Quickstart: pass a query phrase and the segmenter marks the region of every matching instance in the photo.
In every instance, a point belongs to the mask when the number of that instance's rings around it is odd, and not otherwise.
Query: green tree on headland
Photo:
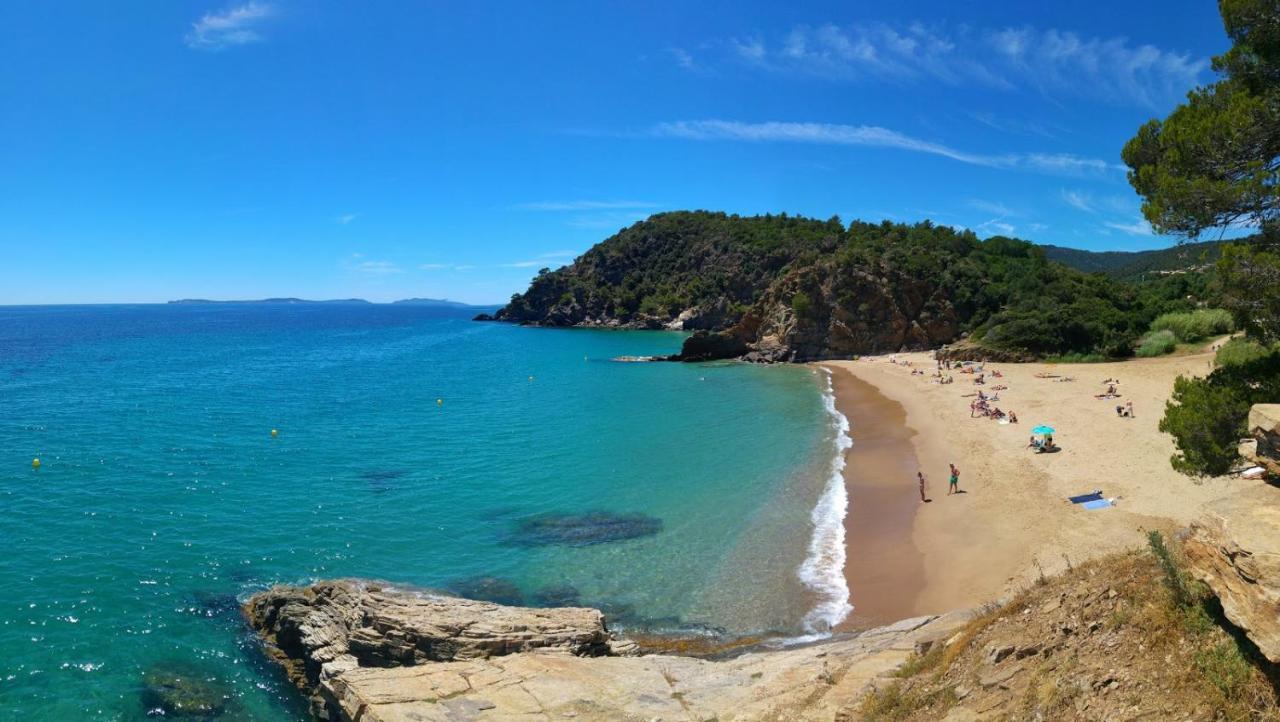
[[[1124,147],[1123,159],[1130,168],[1129,181],[1144,199],[1143,214],[1156,230],[1195,238],[1206,231],[1244,226],[1258,228],[1256,236],[1225,247],[1216,267],[1223,305],[1232,311],[1238,327],[1267,347],[1280,339],[1280,157],[1280,3],[1275,0],[1219,0],[1220,11],[1232,49],[1212,61],[1219,80],[1195,90],[1166,119],[1148,121]],[[1192,474],[1223,473],[1236,459],[1234,440],[1244,434],[1249,404],[1280,399],[1280,365],[1266,357],[1247,364],[1220,368],[1204,379],[1180,379],[1160,427],[1174,435],[1179,450],[1173,461],[1177,469]]]

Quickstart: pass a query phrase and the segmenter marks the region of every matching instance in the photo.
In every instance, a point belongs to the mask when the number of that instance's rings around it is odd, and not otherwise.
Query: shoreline
[[[847,413],[839,407],[833,371],[820,368],[824,386],[822,392],[823,404],[835,432],[835,452],[832,456],[825,486],[809,516],[814,527],[806,556],[797,572],[803,586],[819,600],[802,618],[806,638],[823,635],[838,627],[851,614],[850,593],[845,572],[847,564],[847,522],[849,507],[848,487],[844,476],[848,469],[847,458],[853,443],[850,434],[850,421]]]
[[[1190,523],[1202,507],[1238,488],[1223,477],[1195,481],[1172,470],[1169,463],[1174,444],[1156,427],[1177,375],[1203,374],[1212,353],[1090,364],[986,364],[1004,375],[978,387],[971,376],[953,371],[954,384],[930,383],[935,366],[931,352],[895,354],[926,374],[919,376],[885,356],[814,364],[831,371],[839,409],[849,417],[853,440],[844,473],[850,503],[846,518],[846,576],[854,611],[836,630],[854,630],[907,617],[977,607],[1086,560],[1144,544],[1146,530],[1173,531]],[[984,418],[970,418],[969,401],[979,388],[990,394],[995,386],[1007,386],[996,405],[1019,414],[1020,424],[1000,424]],[[1104,379],[1120,377],[1121,401],[1134,401],[1137,418],[1118,418],[1110,401],[1096,398]],[[1054,426],[1061,453],[1035,454],[1026,449],[1031,427],[1044,423]],[[1097,489],[1116,501],[1116,507],[1088,512],[1065,501],[1067,496]],[[959,466],[961,495],[947,496],[948,463]],[[914,480],[916,468],[924,469],[931,504],[920,503]],[[1075,377],[1074,382],[1057,382],[1041,374]]]
[[[906,424],[906,414],[902,406],[881,394],[876,387],[841,368],[823,367],[834,390],[837,408],[848,420],[852,445],[842,451],[847,462],[841,472],[849,501],[842,523],[848,548],[843,573],[853,610],[836,628],[842,631],[869,628],[914,615],[916,599],[924,585],[923,558],[910,535],[919,504],[912,481],[917,464],[917,452],[912,440],[918,433]]]

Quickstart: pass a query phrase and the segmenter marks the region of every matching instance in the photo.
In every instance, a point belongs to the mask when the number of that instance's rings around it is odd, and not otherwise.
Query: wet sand
[[[845,520],[847,553],[846,574],[854,611],[840,629],[860,629],[890,623],[909,615],[924,584],[923,559],[912,538],[913,521],[920,503],[915,475],[918,465],[912,439],[916,432],[907,425],[904,407],[880,394],[874,386],[841,369],[831,370],[837,409],[849,419],[852,443],[843,476],[849,496],[849,510]]]

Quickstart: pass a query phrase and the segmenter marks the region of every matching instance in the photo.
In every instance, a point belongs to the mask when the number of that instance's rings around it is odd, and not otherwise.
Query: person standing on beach
[[[950,468],[948,495],[959,493],[958,485],[959,469],[953,464],[949,464]]]
[[[917,472],[921,502],[928,502],[929,500],[926,496],[926,481],[922,471]]]

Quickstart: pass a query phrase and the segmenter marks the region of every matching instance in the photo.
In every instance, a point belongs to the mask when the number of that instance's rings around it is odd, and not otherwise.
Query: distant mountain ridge
[[[1164,274],[1182,271],[1202,270],[1216,262],[1221,253],[1222,241],[1206,241],[1202,242],[1181,244],[1163,249],[1131,252],[1125,251],[1090,251],[1052,245],[1041,245],[1047,258],[1087,273],[1100,272],[1115,278],[1125,280],[1134,279],[1147,274]]]
[[[443,299],[421,298],[412,298],[393,301],[388,304],[378,304],[361,298],[312,300],[290,297],[236,300],[182,299],[168,301],[167,304],[188,305],[229,304],[288,305],[405,305],[441,308],[474,309],[493,308],[499,304],[470,304]]]

